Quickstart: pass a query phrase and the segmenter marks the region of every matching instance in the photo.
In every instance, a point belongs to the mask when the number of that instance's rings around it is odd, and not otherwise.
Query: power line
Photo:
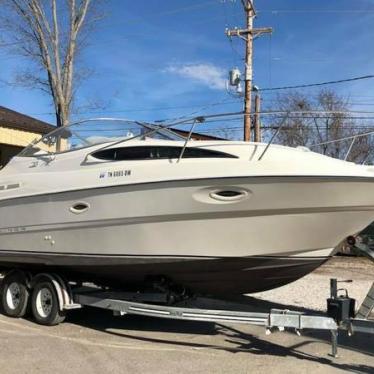
[[[258,113],[269,118],[278,118],[282,119],[286,114],[289,118],[288,119],[333,119],[331,115],[336,114],[345,115],[339,119],[343,120],[354,119],[370,120],[374,120],[374,112],[370,111],[301,111],[289,111],[278,110],[274,111],[263,111]],[[205,124],[209,123],[218,122],[239,121],[245,116],[244,112],[236,112],[232,113],[223,113],[199,116],[203,119]],[[192,117],[178,123],[174,123],[174,125],[187,125],[192,123],[196,121],[196,117]],[[371,116],[358,116],[346,115],[350,113],[363,114],[371,114]],[[253,112],[247,116],[252,116],[255,114]],[[307,113],[310,116],[306,116]],[[311,115],[314,114],[315,116]]]
[[[95,110],[76,113],[79,115],[82,114],[90,114],[101,113],[99,114],[111,113],[144,112],[151,111],[174,110],[182,109],[197,108],[201,108],[201,103],[200,105],[178,106],[163,107],[145,108],[137,108],[122,110]],[[202,107],[204,108],[219,105],[227,105],[236,103],[240,103],[234,99],[230,101],[224,101],[209,103]],[[54,112],[45,112],[43,113],[29,113],[29,115],[54,115]]]
[[[270,13],[274,14],[285,13],[373,13],[374,9],[330,9],[332,10],[326,9],[275,9],[271,10],[269,9],[265,9],[258,12],[261,13]]]
[[[347,102],[347,105],[374,105],[374,100],[370,102],[366,102],[350,101],[350,98],[353,97],[357,99],[358,97],[350,95],[346,95],[348,96],[344,98]],[[265,100],[267,101],[265,102],[270,103],[280,103],[278,102],[280,101],[275,98],[270,98]],[[367,97],[368,100],[370,100],[370,97]]]
[[[213,106],[222,105],[226,103],[238,103],[238,101],[227,101],[228,99],[226,98],[219,102],[214,103],[206,105],[195,111],[181,116],[167,119],[164,119],[157,122],[163,122],[178,121],[186,119],[187,120],[192,116],[193,116],[200,113],[205,110],[208,109]],[[218,114],[217,117],[221,115],[219,114]]]
[[[209,129],[197,129],[198,134],[218,134],[226,132],[234,131],[239,132],[243,129],[242,128],[241,126],[236,126],[232,127],[219,128]],[[369,131],[374,130],[374,126],[368,126],[364,127],[339,127],[339,129],[344,130],[364,130]],[[261,128],[265,131],[276,130],[280,127],[278,126],[265,126]],[[282,127],[282,131],[293,131],[296,129],[293,127]],[[179,129],[174,129],[177,130]]]
[[[301,115],[303,116],[297,116],[293,114],[306,113],[308,112],[301,112],[271,111],[266,111],[259,113],[267,116],[267,120],[276,119],[283,119],[285,114],[289,115],[289,120],[296,119],[306,120],[311,119],[317,120],[322,119],[333,119],[332,114],[344,114],[343,120],[374,120],[374,116],[347,116],[346,114],[351,112],[337,112],[315,111],[310,111],[309,114],[316,114],[316,116],[309,115],[309,116]],[[223,113],[219,115],[211,115],[203,116],[201,117],[207,119],[203,122],[205,125],[213,123],[241,122],[244,115],[244,113],[240,112],[238,113],[229,113],[227,114]],[[196,118],[190,118],[182,123],[173,125],[185,126],[189,125],[195,122]],[[351,128],[356,128],[363,127],[363,125],[356,125],[344,124],[342,125]],[[363,112],[369,114],[374,114],[374,112]],[[326,115],[320,115],[324,113]]]
[[[162,120],[162,122],[191,117],[196,114],[204,110],[214,106],[222,105],[241,104],[240,100],[232,100],[228,101],[226,99],[216,102],[206,104],[202,106],[197,105],[181,106],[160,107],[148,108],[137,108],[122,110],[95,110],[76,113],[79,114],[93,114],[98,113],[102,114],[136,112],[158,111],[167,110],[173,110],[193,108],[199,108],[199,109],[191,113],[186,114],[180,117],[167,119]],[[267,115],[284,114],[288,113],[293,114],[320,114],[324,113],[335,114],[341,114],[345,116],[344,118],[369,118],[367,117],[358,117],[346,116],[347,113],[366,114],[374,114],[374,111],[353,110],[331,111],[316,110],[312,111],[296,111],[288,112],[284,110],[268,110],[266,111],[261,111],[260,114],[263,115]],[[54,112],[45,112],[43,113],[27,113],[30,115],[54,115]],[[331,116],[326,117],[318,116],[318,118],[331,118]],[[242,119],[243,113],[238,113],[241,117]],[[369,105],[369,104],[361,104],[364,105]],[[303,116],[302,118],[308,118]],[[374,105],[374,103],[370,104],[371,105]],[[315,117],[309,117],[312,118],[317,118]],[[252,112],[251,116],[254,114]],[[275,102],[274,100],[271,102]]]
[[[367,76],[362,76],[351,78],[332,81],[322,82],[318,83],[306,84],[291,86],[276,87],[259,89],[259,91],[271,91],[282,90],[291,89],[304,88],[322,86],[327,85],[344,83],[349,82],[362,80],[369,79],[373,79],[374,75],[365,75]]]
[[[215,129],[203,130],[197,129],[197,133],[203,134],[216,133],[226,131],[239,131],[242,129],[239,125],[234,127],[216,128]],[[344,130],[373,130],[374,126],[370,126],[372,127],[351,128],[347,127],[339,127],[339,129]],[[266,131],[267,130],[276,130],[280,127],[278,126],[265,126],[261,128]],[[282,127],[282,131],[295,131],[295,128],[291,127]]]
[[[223,125],[227,123],[236,123],[240,124],[242,121],[241,117],[240,119],[236,118],[235,119],[215,120],[211,120],[204,122],[203,126],[206,125],[213,124],[217,124],[219,123]],[[339,127],[347,129],[365,129],[374,127],[374,124],[373,126],[369,125],[353,125],[343,124]],[[212,128],[206,131],[214,131],[217,129],[221,130],[225,129],[229,129],[232,127],[227,126],[223,127],[220,127]],[[354,117],[356,118],[347,118],[350,119],[362,119],[374,121],[374,117],[367,118],[358,117]],[[302,117],[294,117],[288,119],[301,119],[305,120],[310,119],[316,119],[313,117],[308,118]],[[184,123],[183,126],[190,127],[190,125],[194,122],[187,122],[189,123]],[[274,119],[282,119],[285,117],[277,116],[272,118]],[[318,119],[331,119],[331,117],[318,117]],[[261,128],[267,129],[271,128],[265,125],[265,126]],[[239,127],[237,128],[241,128],[243,127]],[[278,127],[274,127],[275,129]]]
[[[236,63],[238,58],[242,61],[244,58],[234,46],[232,38],[228,38],[228,42],[229,42],[232,54],[232,60],[234,64]],[[222,7],[223,11],[223,14],[225,22],[225,27],[228,29],[230,26],[228,15],[227,1],[223,1],[220,3],[224,6]]]
[[[348,105],[359,106],[372,106],[374,105],[373,101],[372,103],[364,103],[352,102],[348,102]]]

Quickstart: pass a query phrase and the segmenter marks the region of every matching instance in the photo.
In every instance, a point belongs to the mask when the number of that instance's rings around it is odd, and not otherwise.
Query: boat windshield
[[[27,157],[48,154],[54,154],[71,151],[100,144],[107,144],[136,139],[143,139],[150,138],[166,140],[184,140],[184,138],[168,128],[161,125],[141,122],[117,119],[94,119],[90,120],[86,120],[74,123],[70,125],[58,128],[50,133],[35,140],[26,147],[19,155],[19,157]]]

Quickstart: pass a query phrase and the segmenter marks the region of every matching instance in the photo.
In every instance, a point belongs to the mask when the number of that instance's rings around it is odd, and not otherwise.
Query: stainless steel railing
[[[333,144],[349,140],[351,140],[351,142],[347,151],[345,155],[344,160],[347,160],[353,148],[354,144],[358,138],[365,137],[369,136],[374,134],[374,131],[370,131],[365,133],[352,135],[352,136],[343,137],[338,139],[328,141],[314,144],[313,144],[308,148],[312,148],[325,145]],[[363,162],[364,163],[365,163],[368,157],[368,155]]]

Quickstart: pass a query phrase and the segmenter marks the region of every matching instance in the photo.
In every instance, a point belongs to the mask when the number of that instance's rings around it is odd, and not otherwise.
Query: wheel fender
[[[17,269],[13,269],[5,273],[4,278],[5,280],[5,278],[14,274],[16,274],[25,280],[25,283],[30,290],[31,286],[31,281],[32,277],[30,273],[22,271],[23,270]]]
[[[31,282],[31,286],[34,287],[36,283],[46,280],[46,281],[50,281],[53,285],[55,289],[58,299],[59,305],[59,309],[62,311],[64,308],[65,303],[64,301],[63,286],[59,284],[59,283],[55,276],[51,274],[46,273],[42,273],[37,275],[33,278]]]
[[[53,276],[54,277],[55,277],[59,284],[60,285],[63,299],[63,307],[65,310],[65,307],[74,303],[73,300],[73,296],[71,288],[68,282],[63,279],[60,275],[54,273]]]

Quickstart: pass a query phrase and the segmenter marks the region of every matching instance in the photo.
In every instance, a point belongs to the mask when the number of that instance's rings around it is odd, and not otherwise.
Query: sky
[[[224,35],[225,28],[244,27],[244,14],[240,0],[107,0],[103,5],[105,16],[96,26],[80,59],[81,64],[93,70],[94,74],[80,86],[76,96],[78,112],[73,115],[73,120],[101,116],[153,121],[169,119],[198,114],[238,111],[242,109],[242,101],[226,92],[227,71],[236,66],[243,70],[244,41],[236,38],[231,41]],[[343,79],[370,74],[374,74],[374,0],[316,0],[312,1],[292,0],[255,0],[257,15],[255,27],[273,27],[273,34],[256,38],[254,50],[254,83],[261,88],[287,86]],[[55,123],[50,98],[42,92],[28,88],[0,85],[0,105],[13,109],[51,123]],[[365,80],[333,86],[342,95],[350,99],[354,110],[374,110],[374,80]],[[10,80],[18,68],[27,66],[28,62],[18,57],[10,56],[4,49],[0,49],[0,80]],[[270,106],[274,103],[276,92],[263,92],[263,105]],[[317,89],[304,89],[305,93],[312,95]],[[99,107],[93,108],[91,103],[98,103]]]

